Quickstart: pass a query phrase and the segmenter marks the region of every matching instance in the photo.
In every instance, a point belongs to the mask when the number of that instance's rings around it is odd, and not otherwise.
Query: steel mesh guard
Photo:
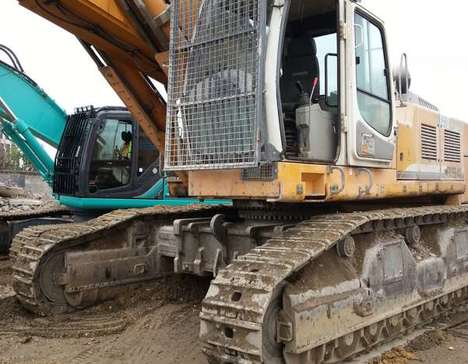
[[[266,24],[266,0],[172,0],[170,63],[166,136],[165,164],[166,170],[185,170],[231,168],[240,168],[258,165],[259,156],[258,129],[262,115],[263,95],[262,88],[263,81],[262,50]]]

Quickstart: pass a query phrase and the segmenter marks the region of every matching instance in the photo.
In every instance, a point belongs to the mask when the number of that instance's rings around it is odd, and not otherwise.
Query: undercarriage
[[[223,216],[230,212],[229,208],[221,207],[217,208],[190,206],[188,207],[156,207],[147,209],[119,210],[101,216],[88,222],[64,225],[37,226],[24,230],[16,236],[12,248],[13,253],[14,288],[21,303],[28,309],[40,315],[68,312],[89,306],[114,295],[117,287],[153,279],[172,273],[191,273],[205,275],[218,270],[225,266],[227,252],[219,242],[208,233],[206,241],[193,248],[189,237],[197,228],[202,236],[204,228],[210,232],[210,222],[218,230]],[[253,245],[249,245],[243,252],[249,251]],[[188,235],[183,232],[188,229]]]
[[[468,240],[467,207],[440,206],[376,210],[357,213],[330,213],[320,216],[313,210],[293,211],[270,210],[262,212],[269,219],[262,219],[260,208],[247,210],[237,207],[160,207],[141,210],[116,211],[82,224],[32,227],[18,234],[14,242],[14,288],[21,303],[28,309],[40,315],[68,312],[86,307],[116,295],[119,287],[173,274],[191,274],[215,277],[203,303],[201,317],[201,336],[205,353],[212,363],[330,363],[339,362],[410,331],[450,311],[467,299]]]
[[[362,213],[328,215],[315,217],[299,224],[281,236],[239,258],[213,281],[203,305],[201,332],[205,353],[215,363],[332,363],[339,362],[381,343],[395,338],[450,311],[466,300],[466,244],[467,240],[466,207],[424,207],[409,209],[392,209]]]

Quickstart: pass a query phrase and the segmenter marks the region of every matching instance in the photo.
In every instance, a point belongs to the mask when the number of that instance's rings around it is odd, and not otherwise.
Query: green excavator
[[[126,109],[122,107],[80,108],[72,115],[68,115],[56,102],[25,73],[20,61],[13,51],[4,45],[0,45],[0,51],[5,57],[5,61],[0,60],[0,122],[2,131],[25,155],[52,190],[55,198],[59,203],[46,208],[23,212],[1,213],[0,218],[0,253],[7,253],[11,242],[18,231],[33,225],[53,224],[87,220],[113,210],[156,206],[160,205],[175,206],[199,204],[225,204],[230,202],[218,200],[200,200],[184,198],[170,198],[167,181],[177,179],[161,172],[160,154]],[[49,154],[45,145],[57,150],[55,161]]]

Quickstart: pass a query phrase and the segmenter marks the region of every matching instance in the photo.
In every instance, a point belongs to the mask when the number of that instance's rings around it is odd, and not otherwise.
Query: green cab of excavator
[[[89,107],[78,109],[69,118],[56,155],[53,190],[55,194],[84,198],[133,198],[137,196],[143,197],[162,177],[159,164],[159,153],[125,108],[115,107],[108,107],[98,108]]]

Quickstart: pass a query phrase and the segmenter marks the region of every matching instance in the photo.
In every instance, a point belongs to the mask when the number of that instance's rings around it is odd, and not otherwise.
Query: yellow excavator
[[[464,162],[468,152],[468,133],[463,122],[442,115],[436,106],[410,91],[411,79],[405,55],[397,68],[390,65],[384,22],[353,0],[53,0],[19,0],[20,4],[76,35],[158,150],[165,150],[165,169],[173,174],[170,193],[198,198],[231,198],[233,207],[163,207],[113,212],[83,224],[26,228],[15,239],[14,287],[19,300],[27,309],[40,314],[78,310],[115,294],[117,287],[170,274],[210,275],[214,277],[202,305],[200,334],[204,353],[210,363],[290,363],[337,363],[389,341],[454,310],[468,299],[468,206],[464,205],[466,180]],[[161,83],[167,89],[167,101],[161,93]]]

